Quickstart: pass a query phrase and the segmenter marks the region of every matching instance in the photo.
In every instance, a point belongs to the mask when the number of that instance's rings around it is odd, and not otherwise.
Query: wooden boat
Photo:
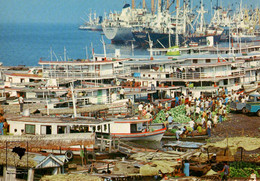
[[[166,129],[167,128],[153,129],[151,125],[151,123],[152,119],[141,119],[143,120],[135,119],[119,119],[112,122],[115,124],[111,124],[110,129],[110,135],[114,138],[119,138],[122,140],[136,140],[155,141],[160,141],[162,138]]]

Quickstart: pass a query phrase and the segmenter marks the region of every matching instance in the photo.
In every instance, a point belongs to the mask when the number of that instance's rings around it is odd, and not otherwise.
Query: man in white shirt
[[[20,95],[18,99],[18,100],[20,107],[20,113],[24,112],[23,111],[23,108],[24,100],[22,96]]]
[[[245,103],[245,97],[243,96],[241,100],[241,103]]]
[[[191,110],[188,104],[187,103],[185,107],[186,109],[186,115],[189,116],[191,115]]]
[[[208,137],[211,137],[211,124],[212,124],[210,120],[208,120],[207,123],[207,129]]]
[[[197,105],[196,109],[195,113],[197,114],[195,115],[199,115],[200,111],[200,109]]]
[[[195,123],[194,120],[192,120],[189,122],[189,126],[194,130]]]
[[[197,98],[196,102],[196,106],[199,106],[200,104],[200,102]]]
[[[176,133],[176,139],[179,140],[179,136],[184,133],[185,133],[187,129],[185,125],[184,127],[179,130],[178,130],[174,133]]]
[[[125,91],[123,87],[120,89],[120,99],[124,99],[124,97]]]
[[[141,102],[138,107],[139,116],[141,117],[143,108],[143,104]]]
[[[205,102],[205,109],[208,109],[209,107],[209,101],[207,99]]]
[[[213,117],[213,122],[214,126],[217,125],[218,121],[218,114],[214,114],[216,115]]]
[[[201,119],[201,123],[202,127],[205,127],[205,118],[203,116]]]

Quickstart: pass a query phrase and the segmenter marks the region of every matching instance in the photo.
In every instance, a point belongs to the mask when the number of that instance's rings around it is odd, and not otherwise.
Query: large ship
[[[110,13],[108,18],[106,18],[102,24],[102,28],[104,33],[107,38],[111,40],[112,43],[123,43],[131,41],[134,41],[134,38],[132,32],[133,29],[137,29],[141,27],[145,21],[145,17],[149,16],[145,7],[145,3],[143,3],[143,8],[141,9],[136,9],[134,4],[134,0],[132,2],[132,6],[131,8],[130,4],[125,4],[120,14],[116,13]]]
[[[84,24],[79,26],[79,29],[82,30],[98,31],[102,31],[102,27],[101,22],[102,24],[102,18],[103,20],[102,16],[98,16],[98,18],[95,12],[92,15],[91,11],[89,15],[88,14],[89,19],[88,21],[84,20],[85,21]]]
[[[156,15],[154,11],[155,8],[153,0],[152,1],[152,6],[151,11],[153,16],[149,19],[148,19],[146,24],[141,28],[132,30],[133,35],[137,43],[143,46],[147,46],[149,41],[152,41],[154,47],[166,47],[177,44],[177,45],[182,44],[186,41],[185,37],[187,28],[187,24],[193,19],[190,17],[188,6],[184,3],[183,8],[180,8],[178,0],[176,3],[176,16],[170,15],[173,14],[169,11],[170,5],[168,0],[165,9],[162,8],[162,1],[160,0],[158,2],[158,10]]]
[[[166,6],[166,9],[162,10],[161,5],[161,1],[158,1],[158,12],[151,21],[148,27],[144,27],[142,31],[134,30],[133,34],[136,41],[143,46],[147,44],[149,36],[153,42],[155,47],[170,47],[173,45],[184,45],[195,42],[199,44],[208,44],[208,37],[213,37],[214,42],[219,42],[221,34],[222,34],[223,30],[222,28],[208,28],[206,25],[204,15],[205,12],[203,2],[201,2],[201,6],[197,16],[192,13],[192,9],[188,3],[184,2],[182,7],[180,7],[180,2],[177,0],[176,3],[176,15],[170,15],[173,13],[169,11],[170,6]]]
[[[213,37],[214,43],[218,43],[220,40],[222,32],[223,34],[223,29],[219,27],[208,27],[206,26],[204,14],[208,12],[204,9],[204,7],[203,0],[200,3],[200,10],[197,11],[198,13],[196,20],[195,19],[194,23],[196,26],[194,33],[189,34],[188,38],[190,41],[200,43],[198,44],[202,45],[208,44],[208,39],[209,37]]]

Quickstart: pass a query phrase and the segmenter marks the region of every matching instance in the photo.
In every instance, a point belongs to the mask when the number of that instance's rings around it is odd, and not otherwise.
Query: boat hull
[[[111,42],[116,44],[117,43],[123,43],[129,41],[134,40],[133,37],[132,32],[130,27],[103,27],[103,31],[106,37],[111,40]]]
[[[165,128],[151,132],[135,133],[115,133],[113,134],[112,132],[111,136],[115,138],[120,138],[121,140],[125,140],[132,141],[136,140],[153,141],[160,141],[162,138],[165,132],[166,128]]]

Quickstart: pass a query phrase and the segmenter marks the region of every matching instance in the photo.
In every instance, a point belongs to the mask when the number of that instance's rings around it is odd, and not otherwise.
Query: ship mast
[[[161,12],[161,5],[162,7],[161,3],[162,4],[161,0],[158,0],[158,13]]]
[[[201,0],[200,5],[201,3],[201,9],[197,11],[200,15],[200,19],[201,17],[200,22],[200,27],[199,28],[200,32],[203,32],[204,22],[204,13],[206,13],[208,12],[204,10],[203,0]]]
[[[167,10],[169,10],[170,6],[169,0],[167,0],[166,9]]]
[[[145,0],[143,0],[142,7],[143,5],[143,9],[147,8],[146,7],[146,3]]]
[[[153,15],[154,13],[154,0],[151,0],[151,11]]]
[[[132,9],[135,9],[135,0],[132,0]]]
[[[175,46],[178,46],[179,44],[178,29],[179,14],[179,0],[177,0],[176,3],[176,30],[175,28],[176,33]]]

